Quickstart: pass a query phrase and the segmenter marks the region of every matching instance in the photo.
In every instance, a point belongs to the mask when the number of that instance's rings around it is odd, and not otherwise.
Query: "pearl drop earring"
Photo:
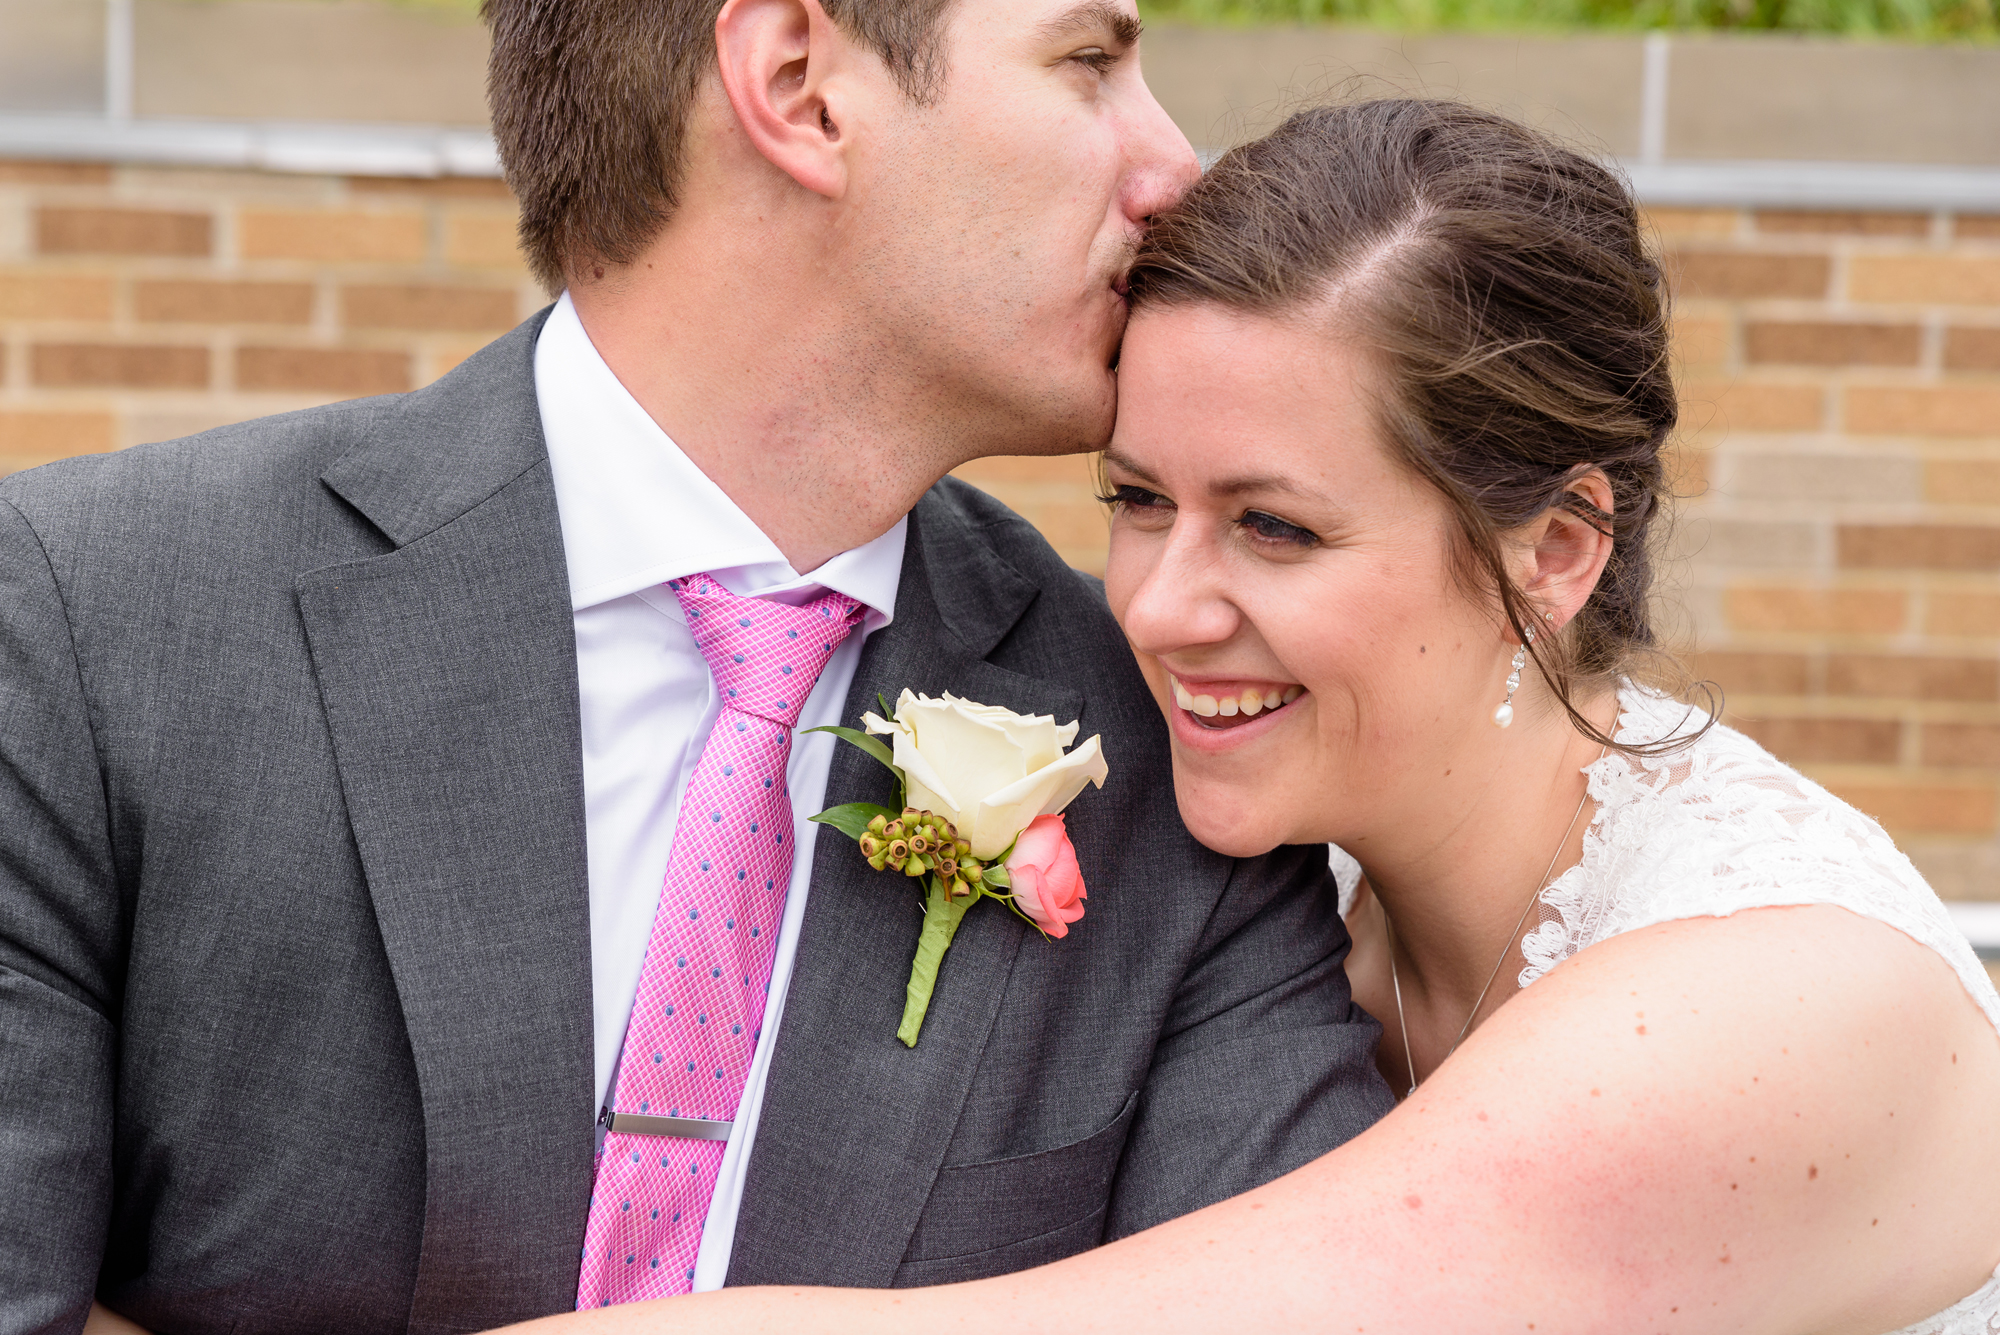
[[[1504,729],[1510,726],[1514,718],[1512,700],[1520,682],[1527,655],[1526,642],[1532,642],[1534,631],[1530,628],[1524,643],[1518,648],[1511,662],[1509,675],[1506,682],[1507,692],[1505,701],[1493,712],[1492,720],[1495,726]]]
[[[1527,661],[1527,645],[1532,644],[1536,637],[1536,629],[1531,626],[1526,629],[1523,644],[1518,647],[1510,665],[1510,673],[1506,681],[1507,694],[1505,699],[1492,715],[1493,724],[1502,729],[1508,728],[1514,720],[1513,698],[1520,684],[1521,675]],[[1552,622],[1554,618],[1553,612],[1544,612],[1544,618]]]

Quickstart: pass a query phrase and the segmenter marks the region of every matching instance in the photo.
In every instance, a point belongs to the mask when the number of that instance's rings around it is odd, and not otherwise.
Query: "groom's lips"
[[[1223,731],[1242,726],[1285,709],[1307,692],[1301,684],[1263,681],[1227,681],[1186,683],[1169,673],[1168,680],[1178,708],[1197,727],[1210,731]]]

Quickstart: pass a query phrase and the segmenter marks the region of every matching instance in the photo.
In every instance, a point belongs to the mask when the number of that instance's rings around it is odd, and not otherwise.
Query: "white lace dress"
[[[2000,996],[1974,952],[1933,891],[1878,825],[1732,729],[1718,725],[1689,746],[1653,759],[1610,753],[1584,769],[1597,811],[1585,835],[1581,862],[1548,885],[1540,895],[1541,923],[1523,940],[1522,988],[1580,950],[1620,934],[1671,920],[1725,916],[1747,908],[1828,904],[1889,924],[1945,958],[1992,1023],[2000,1030]],[[1646,744],[1694,732],[1706,717],[1677,702],[1628,684],[1620,693],[1619,742]],[[1895,1335],[2000,1335],[2000,1272],[1959,1304]],[[1342,878],[1345,901],[1358,868]]]

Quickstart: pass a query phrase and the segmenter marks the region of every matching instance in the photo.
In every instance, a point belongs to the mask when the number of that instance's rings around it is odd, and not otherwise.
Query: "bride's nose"
[[[1123,611],[1122,626],[1137,651],[1155,657],[1191,648],[1225,643],[1241,629],[1242,615],[1227,593],[1224,565],[1215,551],[1186,530],[1192,526],[1178,523],[1166,541],[1150,548],[1150,562],[1142,572]]]

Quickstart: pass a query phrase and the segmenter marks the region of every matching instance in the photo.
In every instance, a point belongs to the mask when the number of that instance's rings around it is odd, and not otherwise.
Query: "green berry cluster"
[[[955,825],[927,810],[905,807],[899,817],[875,816],[858,842],[861,852],[875,870],[898,870],[913,878],[936,873],[949,898],[958,899],[977,894],[985,880],[985,864],[971,855],[969,842],[959,837]]]

